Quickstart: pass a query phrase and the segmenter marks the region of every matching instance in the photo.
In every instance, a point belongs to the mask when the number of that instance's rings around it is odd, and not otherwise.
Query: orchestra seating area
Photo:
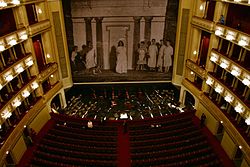
[[[119,132],[119,129],[124,128],[124,120],[109,120],[102,122],[99,120],[92,120],[94,127],[90,129],[86,127],[88,120],[71,117],[66,115],[51,113],[53,125],[39,142],[34,144],[36,148],[33,154],[30,162],[32,166],[106,166],[110,167],[115,166],[132,166],[136,167],[143,166],[223,166],[223,162],[215,152],[207,140],[206,136],[203,135],[200,128],[193,123],[194,111],[186,111],[186,112],[141,120],[127,120],[127,132],[129,143],[126,147],[129,151],[128,155],[118,150],[119,148],[118,144],[124,143],[119,141],[119,135],[125,135],[123,131]],[[132,158],[127,162],[131,164],[119,164],[118,160],[122,158]]]

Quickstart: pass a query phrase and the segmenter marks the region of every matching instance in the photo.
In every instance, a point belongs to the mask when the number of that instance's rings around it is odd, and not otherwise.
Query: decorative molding
[[[195,97],[200,97],[202,93],[202,91],[201,91],[196,87],[189,81],[187,79],[183,79],[182,83],[184,87],[185,86],[188,90],[192,90],[193,95],[197,96]]]
[[[198,75],[203,79],[207,78],[206,77],[206,70],[197,65],[196,63],[189,59],[187,59],[186,62],[186,67],[187,67],[197,74]]]
[[[57,71],[58,67],[57,63],[53,63],[49,65],[49,67],[42,71],[38,76],[39,77],[37,77],[39,82],[42,82],[46,79],[52,74],[56,71]]]
[[[193,16],[191,22],[192,25],[197,27],[201,29],[209,32],[213,32],[214,30],[215,25],[213,21],[208,21],[210,20],[205,19],[195,16]]]
[[[39,22],[35,24],[31,25],[27,28],[30,36],[35,36],[35,35],[40,33],[50,28],[51,26],[51,25],[49,20],[45,20],[40,22]]]

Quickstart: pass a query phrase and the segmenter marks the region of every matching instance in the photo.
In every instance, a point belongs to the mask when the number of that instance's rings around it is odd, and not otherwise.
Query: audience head
[[[93,47],[93,45],[91,41],[87,41],[87,46],[92,49]]]
[[[74,46],[73,49],[73,51],[77,51],[78,50],[78,46]]]
[[[153,38],[151,44],[155,44],[156,40],[154,39]]]

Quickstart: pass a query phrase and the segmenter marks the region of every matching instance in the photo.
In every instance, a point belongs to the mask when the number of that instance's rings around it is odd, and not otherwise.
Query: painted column
[[[104,63],[103,60],[103,39],[102,24],[103,17],[97,17],[95,18],[96,22],[96,40],[97,56],[97,65],[101,68],[103,68]]]
[[[92,43],[92,30],[91,23],[92,17],[85,17],[84,20],[85,20],[86,30],[86,41],[91,41]]]
[[[138,56],[137,55],[138,44],[140,41],[140,22],[142,17],[138,16],[137,17],[133,17],[134,21],[134,27],[133,42],[133,53],[132,64],[132,68],[134,69],[136,68]]]
[[[151,34],[151,22],[153,18],[152,16],[146,16],[144,17],[145,21],[145,30],[144,37],[146,44],[149,40],[150,42]]]

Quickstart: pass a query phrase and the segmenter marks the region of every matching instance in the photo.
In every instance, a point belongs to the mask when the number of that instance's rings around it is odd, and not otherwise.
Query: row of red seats
[[[117,152],[116,147],[112,147],[105,145],[103,147],[99,146],[87,145],[82,145],[81,143],[75,144],[69,144],[64,142],[56,141],[48,139],[43,139],[40,144],[42,145],[55,147],[56,148],[63,148],[68,150],[85,151],[99,153],[108,153],[112,154]]]
[[[67,156],[60,156],[47,153],[39,151],[35,151],[34,153],[36,157],[37,158],[52,162],[58,162],[73,166],[104,166],[111,167],[116,166],[117,162],[115,161],[97,160],[93,160],[78,158],[74,158]]]

